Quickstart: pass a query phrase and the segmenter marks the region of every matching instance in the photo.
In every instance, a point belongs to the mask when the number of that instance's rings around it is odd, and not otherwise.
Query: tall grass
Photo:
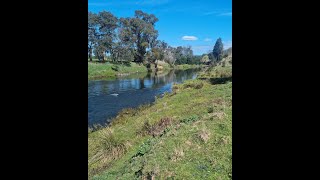
[[[232,171],[231,164],[231,147],[232,141],[231,137],[232,101],[232,83],[228,83],[219,85],[213,85],[203,80],[190,80],[182,84],[178,84],[174,85],[174,92],[158,99],[153,105],[145,105],[135,109],[125,109],[114,119],[109,127],[88,133],[88,141],[89,179],[191,179],[230,179]]]

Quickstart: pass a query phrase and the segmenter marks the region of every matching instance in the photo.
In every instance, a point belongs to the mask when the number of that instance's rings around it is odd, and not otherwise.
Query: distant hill
[[[223,54],[226,55],[228,56],[224,58],[216,65],[219,66],[225,67],[232,66],[232,47],[229,48],[223,51]]]
[[[223,51],[223,54],[227,54],[228,56],[232,56],[232,47],[229,48]]]

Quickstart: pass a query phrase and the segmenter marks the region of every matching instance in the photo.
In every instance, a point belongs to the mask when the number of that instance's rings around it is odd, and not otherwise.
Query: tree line
[[[159,20],[155,15],[146,13],[140,10],[136,10],[133,17],[122,18],[118,18],[111,13],[106,11],[104,11],[97,13],[88,12],[88,58],[91,62],[94,57],[101,61],[105,61],[107,58],[114,62],[134,62],[148,66],[154,63],[156,68],[157,64],[157,60],[162,60],[166,62],[171,66],[178,64],[198,64],[211,61],[218,61],[222,59],[223,50],[223,46],[221,38],[218,39],[212,51],[206,55],[195,56],[190,46],[186,47],[181,46],[177,47],[171,47],[165,42],[157,39],[158,37],[158,32],[155,28],[155,23]]]

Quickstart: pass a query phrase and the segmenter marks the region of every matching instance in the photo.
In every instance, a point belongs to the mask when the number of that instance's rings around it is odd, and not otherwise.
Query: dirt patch
[[[226,114],[223,112],[214,112],[216,113],[212,113],[212,117],[215,117],[219,119],[223,119],[224,118]]]
[[[210,132],[206,131],[207,130],[203,130],[199,132],[198,136],[202,141],[206,143],[209,139],[210,137]]]
[[[182,159],[183,155],[184,157],[184,153],[183,149],[175,149],[171,157],[170,158],[171,160],[175,162],[181,159]]]

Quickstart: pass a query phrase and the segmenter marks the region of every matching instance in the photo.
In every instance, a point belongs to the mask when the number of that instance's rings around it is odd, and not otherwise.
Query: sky
[[[89,11],[97,13],[104,10],[110,12],[117,17],[134,17],[134,10],[141,10],[149,14],[154,14],[159,20],[155,26],[159,34],[158,39],[163,40],[173,47],[182,46],[191,46],[195,55],[200,55],[212,50],[216,40],[221,37],[225,49],[226,49],[232,46],[232,0],[88,0],[88,5]]]

